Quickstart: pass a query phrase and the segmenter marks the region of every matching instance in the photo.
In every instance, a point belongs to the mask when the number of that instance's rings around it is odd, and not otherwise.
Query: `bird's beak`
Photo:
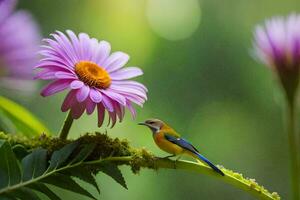
[[[147,126],[147,124],[143,122],[139,122],[141,123],[138,123],[138,125],[143,125]]]

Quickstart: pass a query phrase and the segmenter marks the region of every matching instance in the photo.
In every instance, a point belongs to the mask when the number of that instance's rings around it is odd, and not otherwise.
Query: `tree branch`
[[[80,165],[90,166],[92,171],[98,172],[97,165],[105,161],[113,162],[118,165],[129,165],[134,173],[138,173],[141,168],[148,168],[156,170],[163,169],[185,170],[185,171],[198,173],[199,175],[204,174],[216,178],[225,183],[229,184],[250,194],[259,199],[270,200],[279,200],[280,196],[275,192],[272,193],[257,183],[252,179],[244,178],[242,174],[236,173],[221,166],[217,166],[224,172],[225,176],[221,176],[208,167],[204,165],[189,161],[184,160],[180,161],[174,161],[169,159],[156,157],[150,152],[144,149],[131,148],[126,140],[113,139],[104,134],[97,133],[95,134],[87,134],[77,139],[82,145],[91,143],[95,143],[96,147],[90,157],[89,157]],[[71,140],[64,140],[57,138],[53,138],[43,135],[42,136],[30,139],[24,138],[14,135],[7,135],[0,132],[0,139],[5,139],[9,141],[12,146],[17,145],[21,145],[28,149],[29,151],[38,147],[48,148],[49,154],[58,149],[73,141]]]

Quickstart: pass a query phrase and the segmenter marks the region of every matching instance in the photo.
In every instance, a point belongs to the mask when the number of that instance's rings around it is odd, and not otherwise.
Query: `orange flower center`
[[[101,89],[105,89],[109,87],[111,83],[111,79],[107,71],[103,68],[96,64],[96,63],[88,61],[81,61],[75,64],[75,72],[81,81],[82,81],[86,84],[92,87],[95,87]]]

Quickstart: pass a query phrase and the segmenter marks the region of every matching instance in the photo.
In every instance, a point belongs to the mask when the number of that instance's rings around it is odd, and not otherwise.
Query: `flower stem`
[[[69,112],[60,131],[59,136],[62,139],[67,139],[68,134],[73,122],[73,119],[71,115],[71,112]]]
[[[297,131],[296,124],[297,120],[296,115],[296,109],[295,100],[296,99],[292,98],[288,100],[287,105],[287,115],[286,113],[287,121],[287,128],[289,144],[290,157],[291,161],[291,177],[292,185],[293,199],[296,200],[300,200],[300,192],[299,187],[300,183],[299,176],[299,160],[298,162],[299,156],[299,150],[297,143],[298,142],[297,137]]]

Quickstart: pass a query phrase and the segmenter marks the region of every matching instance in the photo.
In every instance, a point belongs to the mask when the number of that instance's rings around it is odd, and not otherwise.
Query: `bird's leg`
[[[164,159],[166,159],[177,156],[174,154],[164,157],[162,158]]]

